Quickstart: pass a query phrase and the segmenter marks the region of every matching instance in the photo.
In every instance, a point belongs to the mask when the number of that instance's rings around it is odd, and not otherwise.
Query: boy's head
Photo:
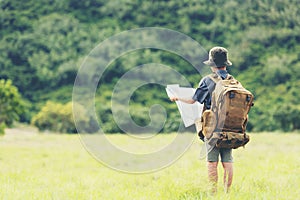
[[[209,52],[209,58],[208,60],[203,62],[203,63],[212,67],[216,67],[218,68],[226,66],[231,66],[232,64],[228,59],[228,53],[227,49],[223,48],[224,47],[220,47],[216,46],[218,47],[213,47]]]

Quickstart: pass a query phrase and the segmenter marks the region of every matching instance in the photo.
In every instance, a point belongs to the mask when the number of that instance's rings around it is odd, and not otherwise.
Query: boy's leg
[[[233,164],[232,149],[221,149],[220,152],[222,165],[224,169],[224,179],[223,177],[225,192],[228,192],[232,184],[233,176]]]
[[[218,174],[218,172],[217,168],[218,162],[208,162],[208,177],[212,193],[216,193],[217,191]]]
[[[214,147],[211,151],[208,152],[207,157],[208,176],[208,178],[212,192],[212,193],[216,193],[217,191],[218,173],[217,167],[218,165],[219,155],[220,153],[218,148]]]
[[[222,163],[224,170],[224,184],[225,192],[229,192],[229,190],[231,186],[233,178],[233,166],[232,162],[222,162]]]

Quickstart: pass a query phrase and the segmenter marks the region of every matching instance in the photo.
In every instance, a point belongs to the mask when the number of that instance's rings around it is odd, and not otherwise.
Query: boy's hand
[[[178,97],[170,97],[170,100],[173,101],[178,101],[179,100]]]

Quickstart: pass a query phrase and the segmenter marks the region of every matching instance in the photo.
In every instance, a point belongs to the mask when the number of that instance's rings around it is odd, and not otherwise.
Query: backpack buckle
[[[235,93],[234,92],[230,92],[229,94],[229,98],[232,99],[235,97]]]
[[[246,97],[246,101],[249,102],[250,102],[251,98],[250,95],[247,95]]]

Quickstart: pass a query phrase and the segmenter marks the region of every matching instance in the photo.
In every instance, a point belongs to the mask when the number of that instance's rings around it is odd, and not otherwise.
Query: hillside
[[[170,29],[186,35],[198,42],[207,51],[214,46],[224,46],[230,51],[229,56],[234,65],[228,70],[246,87],[255,94],[255,105],[251,111],[248,129],[252,131],[292,130],[299,129],[300,97],[298,90],[300,86],[300,34],[300,13],[298,1],[266,0],[248,1],[238,0],[209,0],[138,1],[72,0],[44,0],[34,1],[2,0],[0,10],[0,79],[11,79],[18,88],[28,105],[28,111],[21,119],[26,122],[30,122],[32,117],[40,110],[47,100],[63,103],[72,102],[72,90],[76,75],[80,66],[88,54],[99,44],[109,38],[128,30],[146,27],[157,27]],[[135,67],[151,63],[156,63],[167,66],[183,74],[190,84],[196,88],[201,76],[186,60],[172,52],[150,48],[145,48],[126,53],[111,62],[101,78],[96,96],[96,110],[104,130],[108,132],[116,132],[120,131],[113,122],[110,99],[115,86],[120,78]],[[154,84],[148,84],[136,89],[130,99],[130,113],[137,124],[144,126],[150,122],[149,113],[149,108],[154,104],[162,105],[166,110],[168,118],[162,131],[169,132],[178,130],[179,114],[174,104],[171,104],[167,98],[162,85]],[[101,65],[98,59],[93,65]],[[189,47],[187,42],[184,47]]]

